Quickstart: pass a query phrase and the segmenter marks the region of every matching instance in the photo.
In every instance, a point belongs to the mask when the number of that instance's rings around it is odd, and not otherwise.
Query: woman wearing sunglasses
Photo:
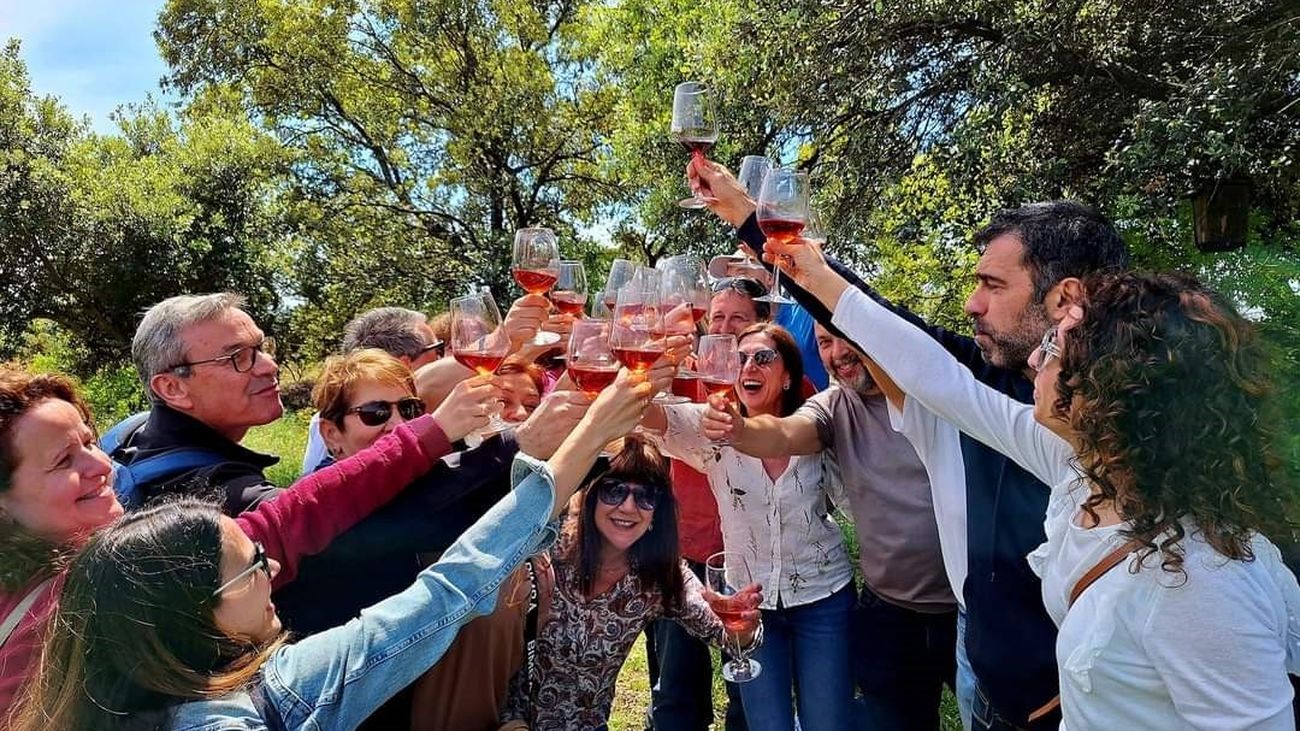
[[[539,630],[534,662],[513,682],[505,719],[523,721],[532,731],[588,731],[606,728],[618,674],[636,639],[645,628],[661,617],[672,618],[697,637],[721,646],[725,635],[723,626],[702,597],[700,582],[679,558],[675,515],[676,505],[668,481],[668,462],[650,445],[635,435],[628,437],[607,468],[585,481],[578,510],[567,518],[553,556],[555,583],[547,608],[549,618]],[[761,601],[761,595],[751,590],[746,596],[754,607]],[[754,643],[754,636],[740,637],[742,644]]]
[[[0,366],[0,557],[0,699],[0,719],[6,716],[19,689],[31,675],[47,623],[57,607],[67,561],[93,535],[124,513],[113,490],[113,464],[97,444],[90,412],[70,381],[58,375],[36,375]],[[350,459],[302,479],[276,499],[239,516],[234,523],[251,538],[265,544],[267,552],[283,566],[273,585],[279,588],[295,579],[302,558],[319,552],[341,534],[398,494],[405,485],[434,466],[450,449],[450,442],[486,421],[447,416],[464,411],[468,388],[463,386],[436,415],[406,425]]]
[[[1171,274],[1109,273],[1078,280],[1076,304],[1062,303],[1063,319],[1049,330],[1028,361],[1035,374],[1034,404],[1022,404],[983,385],[929,337],[852,286],[827,267],[816,247],[774,245],[770,254],[792,256],[795,280],[833,311],[833,323],[863,348],[901,390],[905,423],[910,409],[924,408],[1013,459],[1052,488],[1045,521],[1046,540],[1027,560],[1041,578],[1043,603],[1056,624],[1062,729],[1294,729],[1289,674],[1300,673],[1300,588],[1268,536],[1291,543],[1297,525],[1295,484],[1277,458],[1278,421],[1272,400],[1271,362],[1258,333],[1225,298],[1189,277]]]
[[[602,445],[632,429],[655,388],[669,385],[669,376],[650,384],[625,371],[596,400],[580,423],[546,464],[520,456],[514,466],[515,487],[405,591],[378,604],[345,625],[288,645],[270,596],[278,563],[260,557],[258,548],[239,526],[214,506],[190,500],[155,507],[130,515],[97,534],[71,563],[38,675],[10,727],[18,730],[79,729],[354,728],[384,700],[436,663],[464,622],[492,608],[502,582],[526,556],[546,546],[554,532],[548,527],[595,460]]]
[[[850,710],[854,692],[849,651],[850,613],[854,603],[853,570],[837,524],[829,515],[829,494],[835,472],[826,453],[764,459],[742,454],[731,447],[713,444],[701,430],[705,404],[651,406],[642,426],[662,434],[663,452],[706,474],[718,505],[725,548],[746,556],[751,576],[766,589],[761,618],[766,635],[763,645],[753,656],[763,667],[757,679],[739,685],[748,726],[755,731],[792,731],[795,727],[793,708],[797,705],[799,725],[807,731],[837,731],[851,727]],[[737,338],[742,365],[734,390],[743,415],[790,416],[802,403],[803,367],[799,349],[788,332],[774,324],[758,324],[745,329]]]

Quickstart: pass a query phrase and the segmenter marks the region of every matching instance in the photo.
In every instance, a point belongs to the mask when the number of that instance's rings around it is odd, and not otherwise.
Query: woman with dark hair
[[[95,533],[122,515],[123,510],[113,490],[113,464],[97,444],[90,412],[69,380],[59,375],[33,375],[13,367],[0,367],[0,557],[0,625],[8,631],[0,633],[0,719],[6,715],[20,687],[31,674],[46,624],[55,611],[67,561]],[[401,428],[353,458],[302,479],[280,497],[239,516],[235,523],[252,539],[265,545],[267,554],[285,566],[275,581],[276,589],[294,580],[301,558],[321,551],[336,537],[390,500],[417,476],[429,470],[450,448],[450,442],[486,422],[484,417],[466,417],[467,388],[462,387],[434,417],[423,417]]]
[[[1223,297],[1184,275],[1124,273],[1095,275],[1082,282],[1081,296],[1058,325],[1051,327],[1028,361],[1036,373],[1033,405],[1021,404],[981,384],[928,336],[840,279],[827,267],[815,247],[773,246],[771,254],[794,256],[795,279],[834,312],[833,323],[864,349],[903,392],[903,409],[925,408],[1013,459],[1052,487],[1045,523],[1046,541],[1027,558],[1042,581],[1043,602],[1059,628],[1057,647],[1063,728],[1293,729],[1289,675],[1300,669],[1300,589],[1267,536],[1290,542],[1297,526],[1295,489],[1276,456],[1269,359],[1256,331]]]
[[[668,481],[668,462],[650,445],[634,435],[628,438],[607,466],[585,482],[578,511],[566,519],[553,559],[555,582],[548,608],[548,620],[540,627],[533,666],[516,679],[504,719],[524,721],[532,731],[587,731],[606,728],[618,674],[635,641],[645,627],[661,617],[673,619],[697,637],[721,646],[725,636],[723,625],[703,599],[700,582],[680,559],[675,515],[676,506]],[[751,644],[753,636],[740,637],[741,644]],[[752,595],[754,606],[762,598]]]
[[[704,473],[718,505],[725,548],[744,556],[753,579],[765,588],[762,618],[766,640],[753,656],[763,667],[757,679],[739,686],[748,725],[754,731],[794,731],[796,704],[800,727],[806,731],[839,731],[851,726],[850,711],[854,693],[849,650],[850,614],[854,603],[853,570],[838,526],[829,514],[829,495],[839,487],[827,452],[762,459],[710,441],[703,433],[704,404],[651,406],[642,425],[661,434],[663,452]],[[737,337],[742,366],[735,390],[740,411],[746,415],[790,416],[802,403],[803,368],[799,349],[788,332],[776,324],[751,325]]]
[[[548,526],[593,463],[601,445],[633,428],[655,385],[625,373],[598,397],[576,429],[545,464],[520,455],[514,469],[515,489],[488,512],[406,590],[370,608],[355,621],[287,645],[269,594],[280,565],[215,506],[189,501],[159,506],[129,516],[98,533],[71,564],[38,673],[11,727],[23,731],[69,729],[354,728],[381,703],[436,662],[464,622],[491,609],[502,582],[526,556],[544,547],[553,533]]]

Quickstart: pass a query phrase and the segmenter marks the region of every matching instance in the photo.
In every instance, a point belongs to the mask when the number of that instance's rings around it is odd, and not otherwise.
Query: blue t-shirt
[[[800,304],[779,304],[774,306],[776,313],[773,321],[789,331],[798,345],[802,356],[805,375],[820,391],[828,386],[828,375],[821,360],[816,341],[813,318]]]

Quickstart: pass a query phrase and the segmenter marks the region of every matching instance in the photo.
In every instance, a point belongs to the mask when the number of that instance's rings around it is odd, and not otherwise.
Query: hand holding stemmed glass
[[[546,295],[557,282],[560,272],[560,260],[557,237],[549,228],[523,228],[516,232],[513,249],[512,274],[516,281],[529,295]],[[560,342],[559,334],[539,330],[533,340],[533,345],[542,346]]]
[[[722,622],[732,646],[728,648],[733,657],[722,668],[723,678],[734,683],[750,682],[761,674],[761,664],[747,656],[761,627],[761,614],[759,607],[763,600],[760,586],[754,584],[745,556],[736,552],[723,551],[710,556],[706,563],[706,590],[704,597],[713,611]]]
[[[665,329],[669,335],[691,336],[695,334],[697,326],[707,310],[710,293],[707,283],[705,264],[701,258],[693,255],[678,255],[661,260],[657,266],[663,273],[661,302],[664,309]],[[673,381],[672,392],[656,399],[656,404],[681,403],[703,400],[699,385],[698,374],[686,367],[679,367]]]
[[[485,290],[478,293],[452,299],[450,303],[451,323],[451,351],[456,360],[485,378],[493,375],[511,351],[510,336],[502,326],[501,314],[490,292]],[[497,408],[492,410],[489,421],[485,429],[488,434],[503,431],[509,426],[500,418],[499,407],[501,402],[497,402]]]
[[[730,396],[741,371],[741,365],[736,336],[728,334],[724,335],[705,335],[700,339],[696,365],[696,370],[709,397],[710,402],[719,402],[718,406],[725,406],[730,400]],[[729,439],[713,440],[714,445],[725,446],[731,444]]]
[[[705,161],[707,152],[717,140],[719,134],[713,90],[709,84],[696,81],[688,81],[677,85],[674,92],[671,134],[692,153],[692,166]],[[684,208],[697,209],[706,208],[710,201],[695,191],[693,196],[679,201],[679,205]]]
[[[786,168],[778,168],[770,171],[764,179],[757,204],[757,221],[768,242],[779,244],[794,244],[808,222],[810,183],[808,173]],[[782,294],[780,288],[780,269],[779,264],[774,274],[773,286],[768,295],[754,299],[771,303],[788,304],[794,302]]]
[[[768,157],[756,155],[743,156],[736,178],[748,198],[754,201],[759,199],[764,179],[774,166],[772,160]],[[761,279],[766,276],[765,269],[762,264],[754,260],[750,254],[748,247],[743,247],[745,252],[744,262],[734,266],[738,269],[763,270],[764,274],[756,275],[751,273],[739,272],[737,276],[748,276]]]

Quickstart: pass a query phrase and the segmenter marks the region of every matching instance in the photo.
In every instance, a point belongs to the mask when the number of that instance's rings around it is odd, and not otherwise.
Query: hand
[[[688,184],[703,198],[707,200],[709,209],[733,227],[739,228],[755,209],[755,204],[747,195],[744,189],[732,174],[721,164],[693,156],[687,167]]]
[[[798,285],[812,294],[833,311],[840,295],[847,286],[847,282],[828,265],[818,242],[800,238],[788,243],[780,243],[769,239],[764,247],[763,260],[777,266]]]
[[[678,364],[684,361],[691,355],[695,338],[693,335],[669,335],[665,341],[665,352],[661,360],[666,360],[673,364]]]
[[[500,389],[487,377],[474,377],[458,382],[434,412],[433,417],[450,441],[457,441],[487,424],[489,416],[496,403],[501,397]]]
[[[593,400],[581,391],[561,391],[557,390],[547,395],[533,412],[516,430],[516,438],[520,451],[539,459],[548,459],[588,412]]]
[[[734,612],[740,609],[742,618],[748,626],[754,628],[739,634],[742,645],[749,644],[752,640],[758,624],[761,619],[761,613],[759,609],[764,599],[761,585],[756,583],[747,586],[732,595],[723,596],[704,586],[701,596],[709,605],[711,610],[716,614],[727,612]]]
[[[736,445],[741,440],[745,426],[744,418],[734,403],[723,395],[711,395],[708,400],[708,405],[703,414],[701,422],[701,428],[704,435],[712,441],[719,442],[725,441]]]
[[[636,427],[651,397],[657,391],[651,381],[626,369],[621,369],[613,384],[602,390],[588,412],[585,421],[594,431],[596,439],[602,444],[624,436]]]
[[[512,352],[518,351],[523,345],[534,338],[543,323],[548,317],[551,304],[547,298],[541,295],[528,294],[516,300],[503,320],[503,329],[510,338]]]

